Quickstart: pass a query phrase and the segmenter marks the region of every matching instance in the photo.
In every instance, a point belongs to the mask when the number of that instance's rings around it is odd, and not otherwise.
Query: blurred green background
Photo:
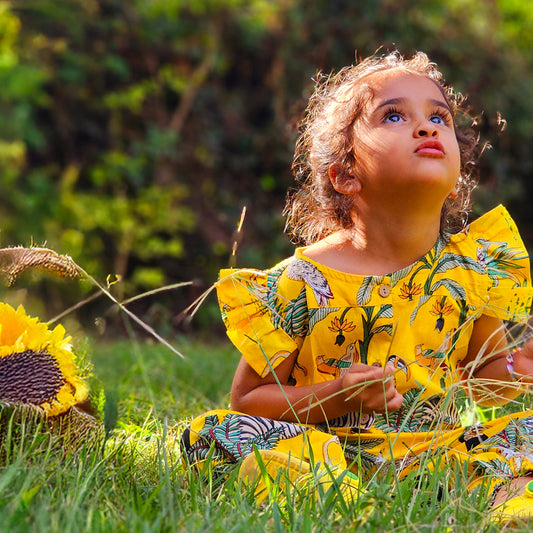
[[[317,71],[330,72],[376,51],[398,48],[406,55],[422,49],[435,61],[455,88],[468,96],[473,115],[477,116],[481,138],[493,145],[481,161],[481,184],[475,195],[475,215],[503,201],[516,219],[529,249],[533,247],[532,173],[533,169],[533,11],[529,2],[516,0],[0,0],[0,246],[43,244],[70,256],[96,279],[104,282],[109,274],[122,278],[111,289],[120,300],[168,284],[191,281],[191,285],[138,300],[129,307],[161,333],[168,336],[193,329],[215,333],[223,328],[212,294],[192,321],[184,320],[183,310],[213,284],[221,267],[228,266],[242,207],[248,208],[237,256],[237,266],[267,267],[293,252],[283,232],[282,210],[287,189],[292,183],[290,166],[298,124]],[[95,292],[92,284],[29,276],[2,294],[5,301],[25,304],[29,312],[49,319]],[[98,298],[65,318],[93,331],[121,332],[122,327],[108,299]]]

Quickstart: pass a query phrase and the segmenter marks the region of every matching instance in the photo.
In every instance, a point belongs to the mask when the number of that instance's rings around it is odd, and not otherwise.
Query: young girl
[[[388,465],[395,466],[400,478],[439,451],[450,461],[467,462],[473,488],[484,478],[490,480],[493,505],[501,514],[533,514],[523,493],[527,483],[533,479],[533,411],[513,414],[473,427],[462,427],[453,399],[461,387],[482,405],[500,405],[517,396],[526,383],[533,382],[533,340],[518,348],[506,338],[505,322],[526,322],[533,297],[527,253],[512,219],[501,205],[467,226],[464,222],[474,181],[472,174],[477,138],[456,121],[461,99],[443,83],[441,74],[422,52],[405,61],[398,53],[369,58],[319,83],[309,103],[293,166],[302,185],[288,201],[288,228],[308,246],[296,249],[295,255],[267,271],[223,270],[216,288],[229,337],[242,353],[231,390],[231,411],[213,411],[194,420],[182,438],[188,459],[195,464],[211,454],[219,470],[242,462],[241,475],[249,475],[263,459],[271,473],[282,464],[294,473],[309,471],[311,465],[322,464],[331,472],[347,477],[346,468],[362,477]]]

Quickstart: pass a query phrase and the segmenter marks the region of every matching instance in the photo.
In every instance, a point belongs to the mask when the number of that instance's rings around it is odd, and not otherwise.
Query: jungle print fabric
[[[216,411],[195,420],[184,436],[185,449],[191,461],[202,461],[206,451],[214,447],[220,464],[237,462],[256,446],[288,449],[294,454],[343,466],[355,461],[365,469],[371,469],[388,460],[403,469],[411,469],[429,449],[446,449],[455,458],[472,459],[472,469],[490,470],[505,476],[530,468],[533,448],[533,413],[520,413],[473,428],[462,428],[454,400],[459,385],[462,361],[466,355],[474,321],[483,314],[514,322],[527,320],[533,296],[528,255],[513,220],[502,205],[475,221],[461,233],[440,237],[431,250],[414,264],[385,276],[366,276],[347,274],[324,266],[305,256],[305,248],[296,249],[295,255],[267,271],[247,270],[222,270],[217,287],[220,306],[229,337],[253,369],[261,376],[266,376],[292,352],[299,351],[290,382],[297,387],[342,377],[354,362],[382,366],[393,363],[397,390],[405,397],[401,409],[387,416],[352,413],[313,427],[302,419],[301,424],[275,423],[229,411]],[[250,433],[251,419],[255,430]]]

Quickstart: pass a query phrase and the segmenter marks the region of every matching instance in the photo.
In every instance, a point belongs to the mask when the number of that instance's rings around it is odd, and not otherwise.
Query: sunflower
[[[41,408],[48,417],[64,413],[77,403],[86,399],[88,395],[87,387],[78,375],[70,342],[70,337],[65,336],[65,329],[60,324],[51,330],[36,318],[29,317],[21,305],[16,309],[4,303],[0,303],[0,403],[15,405],[32,405]]]

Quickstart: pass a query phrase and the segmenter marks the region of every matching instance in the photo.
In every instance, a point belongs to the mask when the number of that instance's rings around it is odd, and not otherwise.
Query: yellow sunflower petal
[[[71,350],[70,337],[66,336],[63,326],[58,325],[51,332],[47,326],[36,318],[29,317],[21,305],[15,310],[9,305],[0,303],[0,369],[2,377],[0,384],[0,401],[35,405],[42,408],[48,416],[52,416],[65,412],[75,404],[87,397],[88,391],[86,386],[78,375],[74,355]]]

